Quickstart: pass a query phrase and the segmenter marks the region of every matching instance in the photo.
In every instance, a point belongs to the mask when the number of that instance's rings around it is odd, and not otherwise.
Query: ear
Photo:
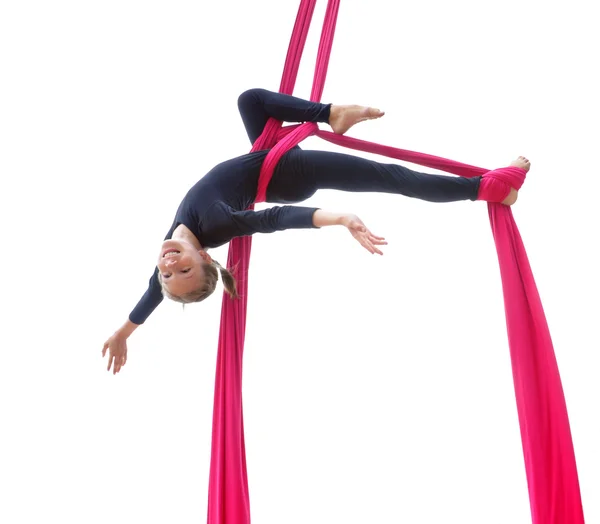
[[[204,250],[200,250],[198,251],[202,259],[207,263],[212,263],[212,259],[210,255]]]

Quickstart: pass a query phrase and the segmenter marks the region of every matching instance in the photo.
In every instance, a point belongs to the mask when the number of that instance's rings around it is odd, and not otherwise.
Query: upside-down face
[[[196,290],[203,284],[205,276],[203,266],[205,262],[211,260],[205,251],[196,249],[192,244],[183,240],[166,240],[163,244],[160,251],[157,265],[163,285],[171,295],[180,296]]]

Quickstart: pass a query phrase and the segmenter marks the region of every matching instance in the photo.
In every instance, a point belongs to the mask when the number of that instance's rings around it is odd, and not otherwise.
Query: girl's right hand
[[[118,373],[127,361],[127,337],[117,331],[105,342],[102,352],[102,358],[106,355],[107,349],[109,353],[107,372],[113,367],[113,374]]]

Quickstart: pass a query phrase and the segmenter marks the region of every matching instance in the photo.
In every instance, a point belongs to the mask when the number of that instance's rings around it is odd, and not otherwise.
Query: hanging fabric
[[[525,249],[510,207],[489,202],[488,212],[497,251],[503,290],[508,337],[533,524],[583,524],[584,520],[575,458],[566,405],[559,372],[546,319]],[[240,299],[231,300],[225,293],[223,297],[216,372],[208,508],[208,524],[250,524],[250,506],[245,452],[242,397],[242,371],[248,288],[248,274],[252,237],[233,238],[229,248],[228,267],[236,266]],[[268,185],[276,165],[283,154],[309,136],[315,135],[341,146],[402,160],[465,177],[483,176],[481,190],[487,198],[505,194],[508,187],[520,188],[525,178],[524,170],[509,167],[492,171],[439,157],[371,143],[321,130],[313,122],[282,127],[282,123],[271,118],[251,150],[272,149],[263,163],[255,203],[264,202]],[[292,95],[316,0],[302,0],[299,9],[289,46],[279,91]],[[332,46],[340,0],[329,0],[323,26],[310,100],[321,101]]]

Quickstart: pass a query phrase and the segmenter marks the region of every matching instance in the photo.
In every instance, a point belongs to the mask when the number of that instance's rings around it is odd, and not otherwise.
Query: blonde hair
[[[184,304],[189,303],[200,302],[207,298],[215,291],[219,272],[224,285],[225,290],[231,298],[238,298],[236,281],[231,271],[222,267],[217,261],[213,260],[209,263],[205,261],[201,266],[204,271],[204,279],[202,285],[195,290],[179,296],[171,294],[166,288],[159,272],[159,280],[163,295],[170,299]]]

